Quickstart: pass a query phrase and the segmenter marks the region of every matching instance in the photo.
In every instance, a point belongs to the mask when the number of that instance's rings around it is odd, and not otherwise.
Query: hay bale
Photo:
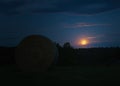
[[[42,72],[47,70],[53,62],[55,58],[56,53],[55,44],[49,39],[43,36],[37,35],[31,35],[33,36],[29,36],[23,39],[20,44],[16,47],[15,53],[15,57],[16,63],[21,70],[27,72]]]

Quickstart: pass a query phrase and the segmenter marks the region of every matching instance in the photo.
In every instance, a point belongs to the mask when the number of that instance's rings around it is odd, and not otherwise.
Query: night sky
[[[120,46],[120,0],[0,0],[0,46],[15,46],[25,37],[32,34],[43,35],[49,38],[55,42],[59,43],[62,45],[66,42],[70,42],[73,47],[80,47],[82,46],[78,45],[78,41],[81,39],[85,39],[89,40],[89,44],[84,47],[111,47]]]

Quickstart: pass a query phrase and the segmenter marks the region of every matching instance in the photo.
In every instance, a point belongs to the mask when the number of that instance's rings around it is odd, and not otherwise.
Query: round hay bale
[[[20,44],[16,47],[15,53],[15,57],[16,63],[21,70],[27,72],[43,72],[47,70],[53,62],[55,58],[56,52],[55,44],[49,39],[43,36],[37,35],[31,35],[33,36],[29,36],[23,39]]]

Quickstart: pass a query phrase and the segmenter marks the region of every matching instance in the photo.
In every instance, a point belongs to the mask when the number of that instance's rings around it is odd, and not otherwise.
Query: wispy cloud
[[[63,27],[66,28],[76,28],[87,27],[100,26],[111,26],[111,24],[101,24],[91,23],[87,23],[79,22],[81,23],[69,24],[64,24]]]
[[[7,41],[10,40],[8,41],[13,40],[17,40],[19,38],[15,37],[13,38],[11,37],[7,38],[0,38],[0,40],[5,41]]]
[[[120,35],[119,31],[118,33],[114,33],[114,32],[110,34],[104,34],[103,36],[103,34],[95,36],[88,36],[87,38],[89,41],[90,39],[92,43],[104,43],[107,42],[105,43],[109,42],[107,43],[114,42],[120,42],[119,38],[118,38]]]
[[[92,36],[88,36],[87,39],[96,39],[98,37]]]
[[[82,15],[83,14],[88,15],[92,14],[96,14],[109,11],[120,8],[120,0],[1,0],[0,3],[0,13],[5,14],[18,14],[26,12],[31,13],[42,13],[46,12],[44,13],[60,12],[73,13]]]

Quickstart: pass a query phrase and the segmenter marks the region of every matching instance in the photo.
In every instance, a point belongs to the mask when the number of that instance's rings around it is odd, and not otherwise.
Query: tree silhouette
[[[67,65],[71,65],[72,63],[72,66],[75,62],[75,58],[76,60],[75,55],[76,57],[75,51],[74,47],[73,49],[70,43],[68,42],[67,42],[63,44],[63,47],[62,47],[58,44],[55,45],[58,47],[59,53],[59,59],[58,64]]]
[[[69,42],[65,42],[67,43],[64,43],[63,48],[72,48],[71,44]]]

